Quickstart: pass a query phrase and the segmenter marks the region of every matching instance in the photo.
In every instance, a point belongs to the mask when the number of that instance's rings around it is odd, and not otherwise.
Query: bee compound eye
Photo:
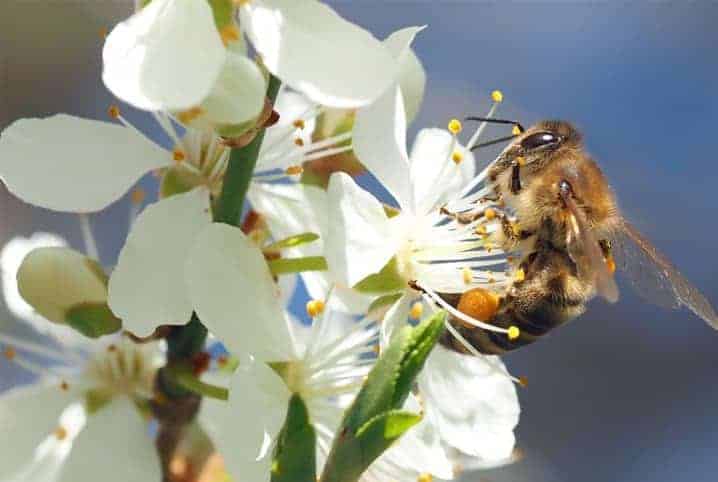
[[[530,135],[521,141],[521,147],[525,150],[529,151],[544,148],[556,146],[561,142],[561,137],[547,131],[541,131]]]

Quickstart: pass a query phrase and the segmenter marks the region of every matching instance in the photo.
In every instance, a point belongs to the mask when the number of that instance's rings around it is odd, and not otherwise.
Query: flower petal
[[[59,382],[49,381],[41,381],[32,385],[17,387],[5,392],[0,395],[0,432],[11,438],[11,443],[5,443],[2,452],[2,464],[0,464],[0,480],[5,480],[33,461],[36,455],[36,451],[45,439],[51,438],[60,425],[60,418],[63,412],[77,397],[76,393],[61,390]]]
[[[410,47],[417,33],[418,33],[426,27],[409,27],[393,33],[382,42],[390,51],[399,63],[399,83],[403,96],[406,113],[407,121],[410,122],[414,119],[419,110],[423,100],[426,82],[426,73],[423,66],[417,56]]]
[[[384,186],[394,197],[402,209],[409,210],[413,208],[412,195],[409,174],[409,159],[406,149],[406,118],[402,94],[399,87],[395,86],[384,94],[375,102],[369,106],[358,111],[355,120],[353,134],[353,146],[355,154],[360,161]]]
[[[254,183],[250,188],[248,197],[254,209],[261,213],[265,218],[275,239],[282,239],[305,232],[321,233],[327,231],[319,225],[326,222],[327,195],[325,191],[316,187],[301,185]],[[337,284],[328,271],[313,271],[300,273],[311,298],[325,300],[332,287],[331,306],[339,311],[359,314],[365,312],[371,302],[371,298],[361,294],[346,285]],[[314,242],[283,250],[287,257],[323,256],[325,240],[321,238]]]
[[[147,207],[138,217],[131,230],[109,282],[109,305],[115,314],[123,320],[124,327],[139,336],[149,335],[157,325],[167,324],[183,325],[188,322],[193,310],[184,280],[184,263],[198,233],[210,223],[209,210],[209,197],[206,189],[198,188],[183,194],[172,196]]]
[[[153,169],[165,166],[172,160],[163,149],[130,130],[118,125],[60,114],[42,119],[21,119],[10,125],[0,136],[0,176],[10,191],[25,202],[57,211],[88,212],[101,210],[118,199],[143,175]]]
[[[267,81],[255,62],[243,55],[228,53],[224,66],[211,92],[203,101],[201,106],[206,113],[207,118],[216,123],[225,124],[239,124],[252,119],[259,115],[264,106]]]
[[[396,79],[398,74],[398,65],[386,48],[367,31],[345,20],[329,7],[315,0],[257,0],[247,3],[241,10],[241,24],[269,70],[289,86],[306,94],[313,100],[323,105],[346,108],[358,107],[370,103],[385,91]]]
[[[447,130],[435,128],[419,130],[414,142],[411,153],[411,175],[414,197],[417,207],[417,212],[427,213],[447,201],[469,182],[473,178],[475,170],[475,163],[473,154],[458,143]],[[455,152],[462,157],[458,164],[451,158]]]
[[[160,461],[149,433],[148,425],[129,399],[120,398],[88,417],[85,427],[74,441],[72,450],[63,467],[59,482],[88,482],[97,480],[100,473],[103,482],[152,481],[161,480]]]
[[[261,482],[269,481],[272,456],[270,448],[282,427],[291,394],[282,379],[269,367],[248,357],[242,360],[232,379],[230,397],[227,402],[204,399],[199,418],[201,424],[211,437],[219,452],[224,455],[224,460],[229,473],[242,480]]]
[[[408,320],[414,296],[408,290],[391,306],[384,316],[381,326],[381,345],[383,349],[388,346],[395,332],[408,324]]]
[[[479,457],[487,462],[507,460],[512,453],[515,441],[513,430],[518,422],[520,410],[516,390],[501,360],[495,356],[476,357],[459,354],[438,346],[432,351],[418,380],[419,390],[426,403],[427,414],[434,418],[443,439],[447,444],[469,455]]]
[[[198,105],[210,92],[224,64],[226,51],[215,25],[212,9],[207,1],[185,0],[155,0],[128,19],[117,25],[107,37],[103,51],[103,81],[110,91],[124,101],[144,110],[182,110]]]
[[[254,243],[244,235],[240,229],[222,223],[214,223],[204,229],[197,237],[186,264],[187,284],[192,304],[203,323],[236,355],[250,354],[262,360],[280,361],[292,356],[293,350],[280,299],[279,290],[273,280],[263,255]]]
[[[337,279],[347,286],[353,286],[366,277],[380,271],[396,253],[398,248],[398,240],[392,235],[389,221],[382,205],[373,195],[359,187],[351,177],[344,173],[335,173],[330,179],[328,190],[328,207],[327,224],[322,234],[325,238],[327,263]]]

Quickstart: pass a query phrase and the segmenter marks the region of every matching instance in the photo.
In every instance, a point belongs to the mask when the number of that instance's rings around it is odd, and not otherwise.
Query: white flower
[[[487,234],[500,227],[498,220],[485,218],[463,225],[441,212],[439,208],[453,200],[461,198],[485,176],[486,170],[475,177],[473,154],[459,143],[455,134],[441,129],[424,129],[419,132],[409,156],[405,144],[406,123],[403,97],[398,85],[373,104],[359,111],[355,122],[353,143],[355,152],[360,160],[394,197],[400,209],[399,215],[389,217],[384,206],[369,193],[360,188],[349,175],[333,174],[329,185],[327,207],[329,220],[324,234],[329,268],[340,283],[353,286],[386,267],[393,269],[393,285],[383,290],[402,295],[387,316],[384,327],[388,334],[395,326],[406,322],[412,302],[421,294],[413,288],[417,286],[454,315],[482,328],[507,332],[463,315],[442,300],[437,293],[462,293],[472,288],[500,289],[510,283],[505,256],[491,245],[488,237],[479,235],[476,228],[485,229]],[[471,197],[474,202],[489,192],[480,191]],[[470,144],[475,145],[475,135]]]
[[[238,39],[240,34],[231,15],[221,21],[224,25],[219,29],[209,2],[193,0],[153,0],[150,4],[114,28],[107,38],[103,53],[104,68],[103,81],[118,98],[145,110],[183,110],[203,104],[205,108],[231,113],[232,122],[239,122],[237,109],[247,114],[247,120],[260,112],[263,95],[254,95],[263,84],[258,68],[239,48],[226,49],[223,44]],[[329,7],[317,1],[256,0],[239,7],[241,25],[269,71],[292,87],[305,93],[317,103],[339,107],[357,107],[373,101],[396,80],[399,70],[398,64],[384,46],[368,32],[340,17]],[[230,87],[233,95],[222,93]],[[217,98],[231,102],[216,102]]]
[[[152,482],[160,479],[160,466],[146,420],[137,410],[136,403],[150,396],[155,371],[162,359],[153,346],[140,347],[118,339],[113,343],[92,344],[83,340],[76,340],[71,348],[65,345],[53,348],[0,333],[0,339],[7,360],[39,377],[33,384],[14,388],[0,395],[0,429],[7,437],[0,466],[0,479],[18,482],[89,482],[97,479],[99,472],[109,482],[132,480]],[[49,366],[33,362],[30,358],[39,356],[50,362]]]

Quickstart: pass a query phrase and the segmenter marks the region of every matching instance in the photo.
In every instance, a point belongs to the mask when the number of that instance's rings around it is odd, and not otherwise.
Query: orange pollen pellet
[[[458,151],[454,151],[452,154],[452,159],[454,163],[458,165],[459,164],[463,161],[464,158],[462,153]]]
[[[304,140],[301,138],[297,138],[294,140],[294,144],[300,147],[304,146]]]
[[[118,106],[116,105],[110,105],[108,109],[108,114],[111,118],[115,119],[119,118],[120,114],[120,110]]]
[[[496,218],[496,212],[495,210],[491,208],[487,208],[484,212],[484,216],[488,221],[492,220]]]
[[[285,174],[288,175],[298,175],[303,173],[303,167],[298,165],[293,165],[295,166],[290,166],[285,169]]]
[[[298,129],[304,129],[305,127],[305,121],[301,119],[298,119],[293,122],[293,126]]]
[[[59,440],[61,441],[67,438],[68,434],[68,430],[61,426],[60,426],[58,427],[57,427],[54,433],[55,437]]]
[[[499,304],[499,297],[494,293],[482,288],[475,288],[467,291],[462,294],[456,309],[471,317],[481,321],[488,321],[495,315],[498,310]]]
[[[177,162],[180,162],[184,161],[186,157],[184,152],[180,149],[174,149],[173,152],[173,160]]]

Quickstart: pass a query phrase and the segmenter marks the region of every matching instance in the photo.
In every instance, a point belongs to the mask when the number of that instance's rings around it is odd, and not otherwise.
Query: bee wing
[[[609,302],[614,303],[618,300],[618,289],[611,273],[608,268],[598,241],[591,231],[583,213],[570,195],[566,195],[562,197],[569,212],[567,235],[567,249],[572,260],[576,263],[579,277],[592,282],[596,288],[597,293]]]
[[[718,315],[710,303],[699,290],[695,287],[633,226],[628,221],[623,220],[620,228],[614,235],[612,241],[612,250],[617,264],[631,281],[639,295],[656,305],[673,309],[685,306],[707,322],[714,328],[718,330]]]

